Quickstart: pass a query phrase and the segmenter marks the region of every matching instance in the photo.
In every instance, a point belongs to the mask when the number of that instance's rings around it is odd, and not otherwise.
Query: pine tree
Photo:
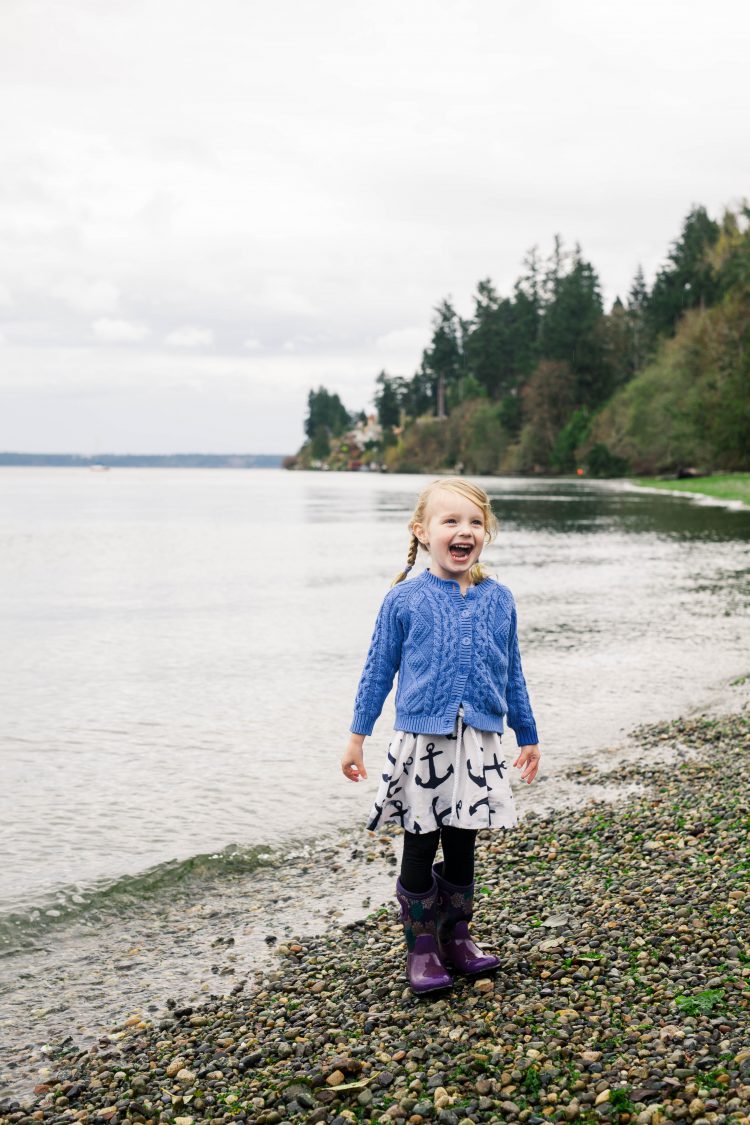
[[[646,344],[645,335],[646,328],[645,317],[649,294],[641,264],[639,263],[628,295],[627,306],[627,313],[630,325],[631,343],[631,356],[630,363],[632,374],[641,369],[645,358],[645,348]]]
[[[396,378],[390,378],[383,369],[376,379],[377,390],[374,397],[379,423],[384,428],[391,428],[400,425],[401,408],[404,395],[403,380]]]
[[[658,273],[646,307],[646,315],[648,326],[655,339],[660,335],[673,335],[683,313],[690,308],[710,306],[719,298],[720,290],[710,260],[710,251],[719,238],[721,227],[707,215],[705,207],[694,207],[685,219],[680,236],[672,245],[667,262]]]
[[[446,415],[446,391],[457,384],[465,370],[461,321],[448,298],[435,308],[432,324],[433,333],[430,347],[423,352],[422,366],[433,378],[436,391],[437,416],[443,419]]]
[[[556,238],[554,251],[546,277],[547,302],[544,311],[541,330],[541,353],[545,359],[567,363],[576,376],[575,405],[597,406],[604,401],[611,389],[611,372],[607,369],[600,329],[602,302],[599,279],[592,265],[581,257],[580,247],[576,247],[568,272],[562,272],[565,258],[560,240]]]
[[[329,436],[339,436],[351,425],[351,417],[336,393],[332,393],[322,386],[316,390],[310,390],[308,397],[308,412],[304,425],[305,433],[310,440],[322,431]]]

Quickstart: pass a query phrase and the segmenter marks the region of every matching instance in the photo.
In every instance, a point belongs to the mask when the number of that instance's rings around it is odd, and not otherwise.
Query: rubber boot
[[[502,962],[494,955],[484,953],[470,936],[468,924],[473,915],[474,883],[464,886],[449,883],[442,875],[443,863],[439,862],[433,868],[438,890],[437,919],[438,949],[443,963],[463,975],[474,976],[496,970]]]
[[[446,970],[438,952],[436,930],[438,890],[435,881],[427,892],[416,894],[406,890],[399,879],[396,886],[396,896],[401,908],[400,920],[403,924],[407,947],[407,971],[410,986],[413,992],[420,994],[450,988],[454,981]]]

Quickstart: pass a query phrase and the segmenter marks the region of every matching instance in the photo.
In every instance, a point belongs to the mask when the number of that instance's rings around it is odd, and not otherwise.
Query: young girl
[[[540,757],[536,727],[521,666],[514,599],[509,589],[490,578],[479,560],[483,547],[498,533],[487,493],[460,477],[436,479],[421,493],[408,526],[411,533],[406,569],[396,578],[379,611],[357,693],[349,743],[341,761],[342,772],[353,782],[367,777],[363,756],[364,737],[371,734],[398,670],[395,732],[367,827],[372,829],[393,820],[404,829],[403,858],[396,891],[405,932],[409,983],[416,994],[449,987],[454,983],[448,969],[472,976],[497,969],[499,958],[482,952],[469,934],[474,892],[474,847],[479,828],[510,828],[518,822],[500,740],[506,716],[521,750],[513,764],[528,784],[536,777]],[[405,582],[421,547],[430,554],[429,568]],[[444,860],[433,864],[440,842]]]

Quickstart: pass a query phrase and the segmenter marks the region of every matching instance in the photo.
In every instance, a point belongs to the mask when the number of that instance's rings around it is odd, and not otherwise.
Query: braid
[[[477,562],[471,569],[470,573],[473,585],[477,585],[490,576],[484,564]]]
[[[393,587],[405,579],[410,571],[413,567],[416,561],[419,545],[419,541],[416,535],[412,532],[410,544],[407,556],[407,566],[394,580],[391,585]]]

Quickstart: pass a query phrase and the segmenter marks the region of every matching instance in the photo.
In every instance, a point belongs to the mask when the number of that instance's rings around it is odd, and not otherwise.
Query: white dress
[[[463,706],[460,706],[453,733],[444,736],[395,731],[389,746],[385,767],[367,825],[372,830],[392,820],[411,833],[432,832],[444,825],[467,829],[510,828],[517,824],[517,815],[509,778],[510,768],[502,753],[499,733],[478,730],[463,721]]]

